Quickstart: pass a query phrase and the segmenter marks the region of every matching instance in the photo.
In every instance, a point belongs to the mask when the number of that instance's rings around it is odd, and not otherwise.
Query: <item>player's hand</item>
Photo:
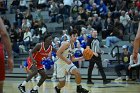
[[[133,53],[133,60],[135,64],[138,62],[138,58],[136,54],[136,57]]]
[[[98,53],[94,53],[94,54],[97,58],[99,56]]]
[[[84,57],[79,57],[79,62],[85,61]]]
[[[129,66],[128,69],[129,71],[131,68],[131,66]]]
[[[8,62],[9,72],[10,74],[11,72],[12,74],[14,65],[13,58],[8,58]]]

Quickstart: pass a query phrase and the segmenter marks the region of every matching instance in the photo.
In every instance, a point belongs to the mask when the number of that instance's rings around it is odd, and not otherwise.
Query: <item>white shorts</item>
[[[70,65],[66,64],[63,64],[57,63],[56,67],[57,71],[56,69],[57,78],[60,80],[65,80],[65,78],[66,72],[71,73],[72,71],[73,70],[78,68],[72,63]]]

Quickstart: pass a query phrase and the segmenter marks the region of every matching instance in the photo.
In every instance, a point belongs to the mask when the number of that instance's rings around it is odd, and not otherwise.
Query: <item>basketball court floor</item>
[[[103,85],[101,80],[94,80],[95,85],[90,85],[86,84],[86,82],[84,79],[82,82],[83,87],[84,87],[90,90],[90,93],[140,93],[140,83],[132,82],[134,81],[128,82],[125,81],[121,82],[116,82],[112,80],[112,82],[106,85]],[[12,79],[14,80],[10,79],[12,80],[6,80],[5,82],[4,89],[4,93],[20,93],[17,87],[22,81],[17,79]],[[40,86],[39,93],[56,93],[54,89],[54,87],[57,83],[58,82],[53,82],[48,79],[48,81],[47,79],[41,87]],[[71,82],[67,82],[65,87],[61,90],[61,93],[76,93],[76,85],[73,79],[72,78]],[[34,85],[36,85],[37,82],[34,82],[30,81],[26,86],[26,91],[27,89],[26,93],[30,93],[30,91]]]

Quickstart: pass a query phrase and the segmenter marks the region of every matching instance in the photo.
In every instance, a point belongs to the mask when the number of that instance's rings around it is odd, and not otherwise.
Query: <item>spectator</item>
[[[73,0],[63,0],[65,12],[64,14],[68,16],[69,17],[70,17],[72,4],[73,4]]]
[[[21,12],[25,12],[23,11],[27,10],[27,1],[25,0],[20,0],[19,8]]]
[[[45,9],[46,5],[46,0],[38,0],[37,8],[40,9]]]
[[[98,17],[98,14],[94,14],[93,20],[92,27],[97,30],[98,33],[100,33],[102,29],[101,19]]]
[[[113,28],[113,32],[110,34],[111,35],[106,38],[106,43],[105,47],[110,47],[112,43],[114,44],[121,40],[123,35],[123,25],[120,23],[119,23],[118,19],[114,19],[116,20],[115,24]]]
[[[128,10],[126,8],[126,0],[117,0],[116,5],[117,12],[118,11],[126,10],[124,11]]]
[[[13,0],[10,6],[10,13],[13,13],[13,9],[16,10],[17,10],[20,2],[18,1],[20,0]]]
[[[23,14],[21,13],[19,9],[17,9],[15,16],[15,20],[19,28],[20,26],[21,28],[23,18],[24,18]]]
[[[105,18],[107,14],[107,7],[104,3],[103,0],[100,1],[99,10],[101,18]]]
[[[23,39],[25,48],[26,52],[27,51],[29,50],[29,46],[32,40],[32,36],[29,28],[27,27],[25,30]]]
[[[132,30],[135,35],[136,35],[139,23],[140,19],[140,15],[139,15],[138,11],[135,11],[133,18],[132,24],[133,26],[133,30]]]
[[[127,45],[123,45],[122,47],[123,51],[121,54],[121,57],[122,63],[115,66],[115,71],[117,74],[118,78],[116,79],[115,80],[115,81],[122,80],[121,73],[120,71],[123,70],[125,70],[126,74],[126,80],[130,79],[129,78],[129,72],[128,67],[130,60],[130,55],[131,55],[128,51],[128,46]]]
[[[125,29],[125,34],[126,34],[130,33],[126,30],[129,30],[130,24],[130,18],[128,14],[129,13],[124,12],[126,11],[121,11],[120,22],[121,23],[122,23]]]
[[[57,3],[53,2],[51,6],[50,5],[50,10],[51,22],[56,22],[56,16],[58,15],[59,9],[57,5]]]
[[[64,15],[64,5],[62,4],[58,5],[60,6],[59,9],[59,11],[56,17],[56,21],[59,23],[64,21],[64,17],[63,19]]]
[[[136,4],[136,6],[139,12],[140,10],[140,1],[138,0],[137,0],[135,6]]]
[[[110,12],[111,12],[115,11],[116,7],[116,0],[110,0],[108,8],[109,8]]]

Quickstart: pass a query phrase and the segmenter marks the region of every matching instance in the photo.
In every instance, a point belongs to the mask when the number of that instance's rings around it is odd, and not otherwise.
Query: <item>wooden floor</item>
[[[82,86],[90,90],[90,93],[140,93],[140,83],[132,82],[116,82],[112,81],[110,84],[104,85],[103,85],[101,80],[96,80],[94,85],[87,85],[85,80],[84,82],[83,80]],[[4,89],[4,93],[20,93],[17,87],[22,81],[20,80],[6,80],[5,82]],[[51,82],[50,80],[46,80],[44,84],[40,87],[39,92],[40,93],[55,93],[54,88],[54,86],[58,83],[56,82]],[[74,80],[70,81],[72,82],[67,82],[65,87],[62,89],[61,93],[76,93],[76,83],[75,85]],[[28,91],[25,93],[30,93],[29,91],[31,90],[34,85],[36,85],[37,82],[30,82],[26,85],[26,89]]]

